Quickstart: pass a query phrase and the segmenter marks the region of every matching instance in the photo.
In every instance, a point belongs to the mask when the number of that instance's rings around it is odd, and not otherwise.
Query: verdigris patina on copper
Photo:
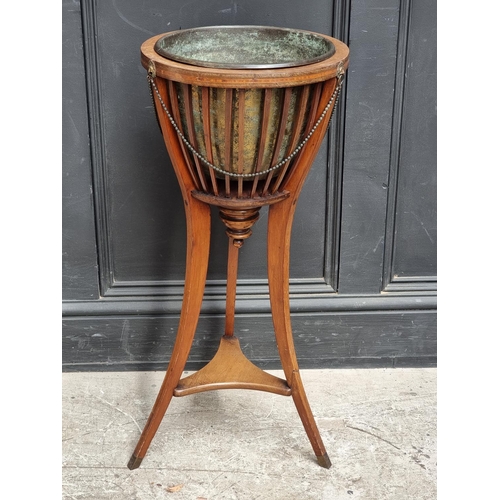
[[[155,50],[158,54],[175,61],[205,67],[243,69],[266,69],[301,66],[310,64],[324,60],[336,53],[332,42],[316,34],[307,31],[261,26],[214,26],[183,30],[166,35],[159,39],[155,45]]]

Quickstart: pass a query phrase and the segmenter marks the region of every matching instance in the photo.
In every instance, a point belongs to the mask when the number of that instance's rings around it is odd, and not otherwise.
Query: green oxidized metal
[[[257,26],[213,26],[183,30],[168,34],[157,41],[155,48],[157,53],[169,59],[189,64],[205,67],[237,69],[265,69],[300,66],[315,63],[331,57],[335,52],[335,47],[330,41],[316,34],[307,31],[281,28]]]

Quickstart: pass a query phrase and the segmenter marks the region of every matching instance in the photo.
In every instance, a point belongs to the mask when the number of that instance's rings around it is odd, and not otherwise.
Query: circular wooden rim
[[[230,69],[208,68],[177,62],[166,58],[160,55],[154,50],[154,44],[167,33],[163,33],[146,40],[141,47],[141,64],[148,70],[152,64],[158,77],[182,83],[211,87],[230,88],[266,88],[305,85],[328,80],[337,76],[337,67],[342,63],[344,70],[348,67],[349,51],[347,45],[336,39],[323,34],[315,33],[331,41],[335,47],[335,53],[329,58],[319,62],[308,65],[294,67],[265,69]]]

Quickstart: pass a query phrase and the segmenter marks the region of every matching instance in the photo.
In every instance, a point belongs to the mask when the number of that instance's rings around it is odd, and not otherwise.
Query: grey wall
[[[182,0],[135,2],[130,0],[63,2],[63,361],[65,370],[148,369],[165,368],[174,339],[182,300],[185,259],[185,222],[179,189],[154,116],[139,49],[142,42],[153,35],[171,30],[207,25],[242,24],[271,25],[305,29],[333,35],[349,44],[351,61],[341,103],[300,198],[293,229],[290,283],[293,325],[301,367],[362,366],[422,366],[436,363],[436,14],[434,1],[388,0],[315,0],[306,4],[298,0]],[[266,284],[266,211],[240,254],[236,331],[247,354],[262,367],[278,367]],[[222,225],[214,216],[209,279],[198,330],[188,367],[195,368],[207,361],[216,349],[224,324],[224,286],[227,242]]]

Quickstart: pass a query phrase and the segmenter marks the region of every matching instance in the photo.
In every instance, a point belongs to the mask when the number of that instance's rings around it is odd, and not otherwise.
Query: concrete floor
[[[130,472],[126,466],[150,411],[163,377],[161,372],[94,373],[63,373],[63,498],[78,500],[94,499],[119,500],[165,499],[180,500],[355,500],[435,500],[436,493],[436,369],[395,369],[302,370],[302,375],[311,406],[333,465],[328,471],[318,465],[291,398],[253,391],[231,390],[201,393],[173,400],[140,468]]]

